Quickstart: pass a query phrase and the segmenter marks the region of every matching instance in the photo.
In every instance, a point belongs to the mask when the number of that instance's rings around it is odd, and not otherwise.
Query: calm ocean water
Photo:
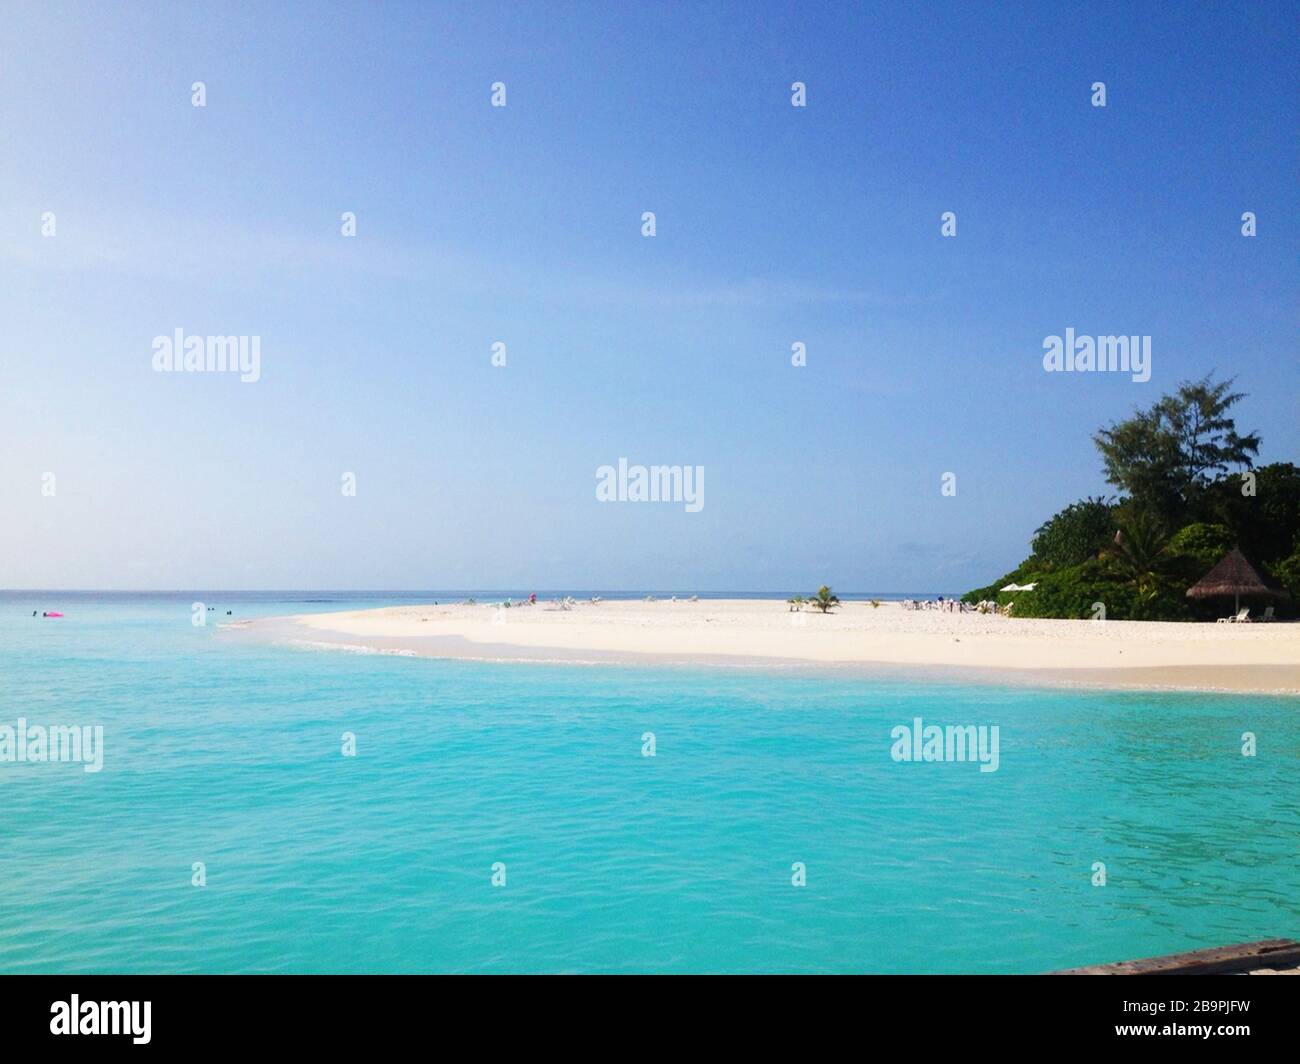
[[[1300,933],[1300,699],[1058,691],[754,671],[579,667],[437,661],[260,646],[228,638],[215,625],[228,619],[367,605],[363,595],[0,595],[0,723],[103,725],[104,770],[88,774],[75,764],[0,764],[0,972],[797,971],[1026,972]],[[999,725],[1000,769],[982,774],[974,764],[899,764],[890,759],[890,729],[920,716],[928,723]],[[190,625],[190,602],[199,597],[217,607],[207,627]],[[1258,757],[1241,756],[1242,732],[1258,736]],[[340,755],[342,733],[356,734],[357,757]],[[791,886],[793,863],[807,865],[807,887]],[[1090,885],[1095,861],[1107,865],[1107,886]],[[655,733],[657,756],[642,757],[642,733]],[[191,886],[193,863],[206,864],[207,886]],[[506,886],[491,885],[493,863],[505,863]],[[32,610],[62,610],[61,620],[31,618]]]

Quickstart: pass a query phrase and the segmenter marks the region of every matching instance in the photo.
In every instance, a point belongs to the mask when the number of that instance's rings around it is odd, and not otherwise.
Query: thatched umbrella
[[[1239,600],[1241,596],[1282,600],[1289,597],[1286,591],[1256,569],[1239,549],[1233,548],[1199,581],[1187,590],[1186,595],[1190,598],[1205,598],[1234,596],[1234,612],[1239,611]]]

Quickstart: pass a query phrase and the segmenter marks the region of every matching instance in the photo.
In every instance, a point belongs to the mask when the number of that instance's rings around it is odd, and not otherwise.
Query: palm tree
[[[804,596],[796,594],[791,598],[787,600],[790,608],[790,612],[800,611],[805,602]]]
[[[814,597],[809,600],[812,606],[826,613],[832,608],[840,604],[838,597],[833,594],[828,586],[822,585]]]
[[[1102,555],[1125,580],[1133,584],[1142,598],[1153,599],[1167,576],[1171,559],[1168,550],[1170,538],[1162,523],[1148,514],[1140,513],[1121,523],[1112,543],[1103,550]]]

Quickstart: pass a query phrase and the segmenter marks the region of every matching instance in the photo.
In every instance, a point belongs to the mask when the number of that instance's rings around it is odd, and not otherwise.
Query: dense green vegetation
[[[1015,616],[1073,618],[1096,616],[1099,603],[1110,619],[1191,620],[1223,615],[1224,603],[1189,601],[1184,593],[1234,546],[1289,590],[1293,598],[1278,611],[1294,615],[1300,596],[1300,468],[1290,462],[1253,467],[1260,442],[1258,434],[1239,434],[1229,410],[1245,396],[1231,391],[1232,381],[1205,379],[1181,384],[1178,390],[1126,420],[1101,429],[1093,439],[1102,457],[1106,479],[1120,494],[1116,497],[1087,498],[1070,504],[1039,527],[1031,538],[1031,554],[1015,570],[963,596],[965,601],[1015,601]],[[1004,593],[998,589],[1010,583],[1035,583],[1032,592]]]

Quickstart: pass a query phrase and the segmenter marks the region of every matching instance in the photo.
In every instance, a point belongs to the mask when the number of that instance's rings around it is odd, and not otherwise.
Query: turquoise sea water
[[[98,774],[72,764],[0,763],[0,972],[290,972],[557,971],[1030,972],[1277,936],[1300,937],[1300,699],[1046,690],[769,671],[557,666],[439,661],[254,645],[218,631],[228,608],[239,618],[367,605],[211,595],[212,622],[192,627],[189,596],[83,597],[0,595],[0,723],[103,725],[106,757]],[[1000,769],[986,774],[970,763],[900,764],[890,759],[891,728],[921,716],[926,723],[999,725]],[[1241,756],[1244,731],[1257,735],[1258,756]],[[357,757],[341,756],[342,733],[356,734]],[[192,864],[206,863],[207,886],[191,886]],[[1090,885],[1095,861],[1107,865],[1107,886]],[[805,863],[807,886],[791,886],[793,863]],[[656,757],[642,757],[643,732],[655,733]],[[505,863],[506,886],[491,885],[493,862]],[[62,609],[63,620],[32,619],[32,610]]]

